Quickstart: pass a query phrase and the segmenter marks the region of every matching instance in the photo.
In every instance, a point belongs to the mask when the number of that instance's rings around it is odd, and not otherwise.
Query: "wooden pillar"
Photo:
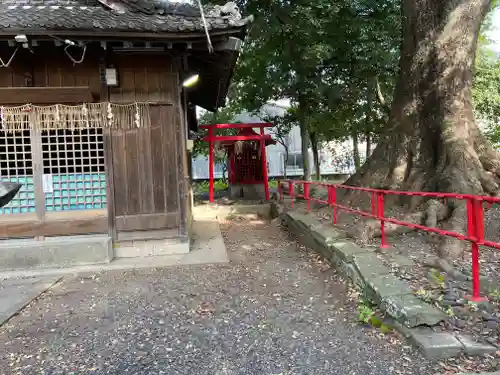
[[[266,148],[264,136],[265,136],[264,129],[264,127],[260,127],[260,131],[261,139],[260,138],[261,146],[261,155],[263,171],[263,175],[265,192],[265,199],[268,200],[270,199],[270,196],[268,180],[267,165]]]
[[[179,92],[180,99],[178,107],[179,115],[179,121],[177,124],[177,136],[178,160],[179,164],[178,169],[179,194],[180,218],[179,232],[182,241],[189,241],[188,214],[188,210],[190,210],[188,198],[189,194],[189,181],[187,151],[187,144],[188,133],[187,128],[186,109],[187,105],[185,92],[182,90],[182,86],[179,79],[177,87],[181,88]]]
[[[103,137],[105,161],[106,187],[107,191],[107,201],[108,233],[112,240],[117,240],[116,218],[115,201],[114,171],[113,148],[113,130],[108,128],[103,125]],[[105,102],[109,100],[109,91],[105,77],[105,72],[108,54],[105,49],[100,52],[102,54],[99,62],[100,80],[100,101]]]
[[[35,119],[32,111],[28,112],[29,121],[32,126],[30,133],[31,153],[33,169],[33,176],[35,192],[35,206],[37,219],[41,221],[45,221],[46,209],[45,194],[43,188],[43,176],[44,172],[42,142],[42,131],[34,123]]]

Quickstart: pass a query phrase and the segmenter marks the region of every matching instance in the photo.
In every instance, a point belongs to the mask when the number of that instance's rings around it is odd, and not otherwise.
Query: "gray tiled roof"
[[[171,3],[163,0],[123,0],[119,1],[99,0],[0,0],[0,31],[9,29],[18,30],[32,29],[86,31],[128,31],[151,32],[199,32],[204,31],[199,8],[188,4]],[[211,6],[203,8],[209,31],[243,27],[249,22],[250,18],[243,19],[233,3],[229,3],[224,6]]]

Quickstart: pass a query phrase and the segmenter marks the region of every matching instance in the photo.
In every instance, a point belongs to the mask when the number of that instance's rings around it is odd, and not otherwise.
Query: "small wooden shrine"
[[[230,198],[240,198],[257,200],[264,199],[269,200],[270,196],[269,191],[267,169],[266,146],[276,143],[269,134],[264,134],[264,129],[273,125],[266,123],[260,123],[244,124],[241,123],[237,124],[228,124],[202,125],[201,128],[208,129],[208,136],[202,139],[209,142],[209,151],[210,201],[214,202],[214,159],[213,155],[215,147],[225,148],[227,153],[229,192]],[[214,131],[218,129],[240,129],[236,135],[215,135]],[[257,128],[260,130],[258,134],[252,129]]]
[[[207,5],[151,0],[0,0],[0,269],[73,266],[87,264],[108,263],[114,258],[164,255],[189,251],[192,237],[193,215],[189,169],[192,143],[189,134],[197,131],[196,106],[213,112],[224,105],[234,69],[252,17],[242,16],[234,2],[223,5]]]

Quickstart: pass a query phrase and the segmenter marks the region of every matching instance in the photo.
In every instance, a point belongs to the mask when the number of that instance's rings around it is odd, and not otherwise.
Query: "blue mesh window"
[[[106,179],[102,129],[91,129],[71,130],[62,129],[47,131],[42,134],[43,172],[43,187],[47,212],[56,211],[102,209],[106,207]]]
[[[0,214],[8,214],[31,213],[35,212],[35,194],[33,172],[33,163],[30,136],[30,130],[4,131],[0,131],[0,175],[2,180],[21,183],[23,185],[20,191],[12,201],[7,205],[0,209]]]

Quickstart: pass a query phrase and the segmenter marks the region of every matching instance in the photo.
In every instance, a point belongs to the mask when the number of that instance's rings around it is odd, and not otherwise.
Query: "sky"
[[[494,44],[492,44],[491,48],[497,52],[500,52],[500,9],[498,9],[494,12],[493,16],[493,20],[492,24],[493,26],[493,30],[489,33],[489,37],[494,41]]]

